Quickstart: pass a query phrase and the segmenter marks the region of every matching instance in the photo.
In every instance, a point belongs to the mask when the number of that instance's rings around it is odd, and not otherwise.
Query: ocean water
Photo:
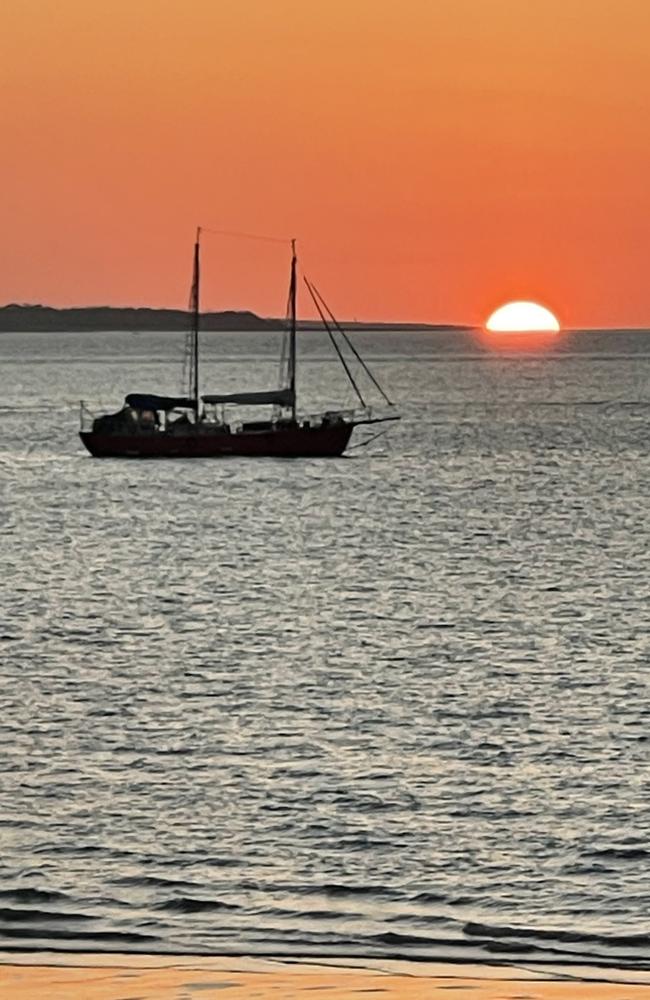
[[[97,461],[85,454],[76,433],[79,397],[117,409],[126,391],[178,392],[183,339],[173,334],[0,335],[0,527],[2,542],[0,645],[0,947],[386,957],[536,963],[606,963],[650,968],[650,448],[650,332],[570,333],[549,354],[494,353],[464,333],[364,333],[355,340],[401,408],[403,420],[366,445],[371,432],[356,431],[350,456],[335,460]],[[268,333],[205,336],[204,390],[274,387],[278,341]],[[302,335],[299,386],[305,409],[350,401],[340,372],[318,334]]]

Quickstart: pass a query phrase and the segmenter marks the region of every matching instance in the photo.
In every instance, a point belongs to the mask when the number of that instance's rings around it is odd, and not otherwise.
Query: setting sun
[[[491,332],[511,332],[515,333],[528,332],[539,332],[556,333],[560,331],[560,325],[557,319],[550,310],[536,303],[528,301],[515,301],[504,305],[492,313],[486,323],[486,329]]]

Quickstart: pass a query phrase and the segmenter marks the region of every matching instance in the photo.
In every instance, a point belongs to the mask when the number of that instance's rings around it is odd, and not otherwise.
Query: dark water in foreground
[[[76,436],[78,397],[118,404],[125,391],[177,391],[181,340],[173,335],[1,335],[0,525],[2,540],[0,786],[0,947],[384,956],[529,962],[585,961],[650,966],[649,612],[650,600],[650,333],[572,334],[551,358],[490,356],[463,334],[366,334],[356,339],[403,407],[405,419],[386,436],[335,461],[98,462],[84,455]],[[276,341],[271,335],[211,335],[206,346],[205,389],[274,386]],[[341,401],[342,382],[316,335],[305,335],[300,379],[306,408]]]

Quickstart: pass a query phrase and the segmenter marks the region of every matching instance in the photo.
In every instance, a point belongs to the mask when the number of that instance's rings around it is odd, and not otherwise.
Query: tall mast
[[[291,400],[292,420],[296,420],[296,306],[297,284],[297,271],[296,240],[292,238],[291,243],[292,252],[289,303],[290,334],[289,341],[289,356],[288,363],[289,385],[291,392]]]
[[[198,226],[194,248],[193,284],[192,289],[193,323],[192,330],[192,381],[191,392],[196,405],[196,417],[198,421],[199,409],[199,331],[200,309],[200,238],[201,228]]]

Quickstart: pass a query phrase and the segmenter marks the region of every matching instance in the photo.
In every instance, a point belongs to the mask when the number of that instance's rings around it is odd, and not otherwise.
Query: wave
[[[190,897],[180,897],[175,899],[164,901],[155,905],[153,909],[176,913],[190,913],[211,912],[240,910],[243,908],[236,904],[232,904],[217,900],[209,900]]]
[[[519,927],[509,926],[498,926],[469,921],[463,928],[465,934],[472,937],[482,937],[492,939],[509,939],[508,948],[513,940],[521,938],[547,942],[570,943],[596,943],[610,948],[621,947],[631,947],[646,948],[650,947],[650,933],[618,934],[607,934],[584,931]]]
[[[315,889],[311,888],[308,892],[332,896],[370,896],[391,899],[398,899],[403,897],[403,893],[399,890],[395,890],[385,886],[369,886],[349,885],[338,883],[327,883]]]
[[[172,953],[215,953],[273,955],[298,961],[317,955],[332,957],[371,956],[402,960],[447,961],[517,962],[524,956],[539,965],[558,964],[650,968],[650,932],[612,934],[556,928],[522,926],[475,921],[462,922],[443,915],[400,914],[385,917],[385,930],[369,933],[350,932],[351,920],[360,928],[365,915],[313,907],[303,910],[264,905],[254,909],[216,899],[182,896],[151,904],[149,918],[132,929],[106,928],[105,917],[101,917],[104,926],[95,930],[89,924],[98,918],[87,913],[38,907],[0,907],[0,940],[3,946],[68,950],[114,949]],[[174,928],[189,930],[184,926],[165,922],[165,915],[205,915],[207,922],[190,927],[192,942],[174,939]],[[417,897],[423,903],[441,902],[440,894],[422,893]],[[331,929],[311,929],[302,921],[326,921]],[[411,927],[397,930],[390,926],[397,921],[411,922]],[[235,914],[235,923],[228,923],[228,914]],[[250,918],[247,927],[241,923],[242,916]],[[282,922],[274,927],[273,917]]]
[[[204,888],[198,883],[159,876],[138,875],[140,876],[125,876],[111,879],[111,884],[125,887],[160,888],[176,888],[197,889]]]
[[[92,946],[95,942],[119,945],[140,944],[152,945],[161,940],[157,936],[131,932],[107,931],[85,931],[61,930],[49,927],[45,928],[22,928],[2,927],[0,931],[0,941],[4,938],[15,939],[64,942],[81,942],[88,946]]]
[[[411,902],[422,903],[439,903],[448,902],[448,898],[443,894],[426,891],[423,892],[419,893],[411,898]]]
[[[638,861],[650,858],[650,850],[645,848],[635,847],[624,848],[610,847],[611,848],[595,849],[586,851],[582,853],[583,857],[596,859],[609,860]]]
[[[71,901],[69,896],[61,892],[53,890],[47,890],[26,887],[12,889],[0,890],[0,900],[22,904],[37,903],[46,903],[62,901]]]
[[[21,909],[0,907],[0,921],[11,922],[55,921],[86,921],[96,919],[89,915],[81,913],[68,913],[60,911],[33,909]]]

